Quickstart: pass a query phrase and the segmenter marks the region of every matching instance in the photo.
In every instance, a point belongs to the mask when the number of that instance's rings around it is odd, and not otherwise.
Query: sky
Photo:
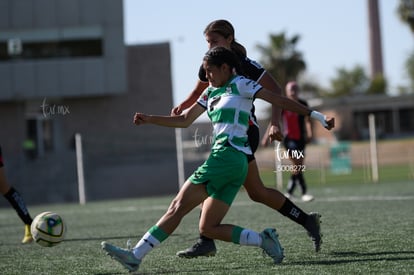
[[[268,46],[270,34],[286,33],[287,37],[301,35],[296,49],[302,52],[307,69],[303,77],[315,81],[323,87],[329,87],[331,79],[336,76],[336,70],[340,68],[353,69],[357,64],[362,66],[370,76],[369,39],[367,10],[368,0],[359,0],[336,1],[328,0],[258,0],[254,1],[236,0],[215,0],[205,1],[183,0],[172,1],[156,0],[148,1],[124,0],[124,38],[127,45],[159,43],[169,42],[171,47],[173,92],[174,106],[183,101],[195,86],[199,66],[207,47],[203,32],[207,24],[216,19],[227,19],[234,25],[236,40],[246,47],[249,57],[259,62],[261,57],[256,45]],[[414,50],[414,36],[407,25],[401,22],[397,15],[396,10],[399,0],[379,0],[379,5],[384,72],[388,81],[390,93],[394,93],[398,86],[408,86],[409,81],[404,69],[404,64],[410,52]]]

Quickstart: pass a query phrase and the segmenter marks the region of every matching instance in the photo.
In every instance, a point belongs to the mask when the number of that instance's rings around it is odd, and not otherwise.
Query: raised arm
[[[323,126],[329,130],[334,128],[334,118],[328,118],[322,114],[316,111],[314,111],[295,101],[288,98],[284,96],[278,95],[266,89],[262,88],[261,90],[256,93],[256,97],[264,100],[270,103],[274,106],[276,106],[282,109],[288,110],[302,115],[306,115],[319,121]]]
[[[199,80],[198,80],[195,87],[194,88],[188,97],[180,104],[176,107],[172,108],[171,115],[179,115],[185,110],[192,106],[196,101],[204,90],[206,87],[207,89],[208,84],[207,82],[203,82]]]
[[[169,116],[153,115],[149,115],[141,113],[135,113],[133,122],[137,125],[148,124],[153,124],[161,126],[177,128],[185,128],[192,124],[194,120],[198,118],[205,110],[204,108],[197,103],[194,103],[188,111],[178,116]]]

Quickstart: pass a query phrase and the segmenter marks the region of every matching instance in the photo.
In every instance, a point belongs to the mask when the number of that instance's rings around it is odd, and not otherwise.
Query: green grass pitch
[[[276,227],[280,240],[285,249],[285,259],[281,265],[273,265],[271,259],[263,256],[260,249],[253,247],[244,247],[229,243],[217,241],[218,254],[213,258],[182,259],[175,256],[176,252],[193,244],[197,236],[198,209],[191,212],[172,236],[146,257],[140,267],[139,274],[295,274],[414,274],[414,182],[410,180],[381,182],[377,184],[360,182],[344,183],[333,182],[324,184],[310,184],[310,191],[316,197],[315,201],[308,203],[296,202],[305,211],[319,211],[322,215],[323,246],[320,253],[314,253],[311,242],[303,228],[265,206],[252,202],[245,192],[241,190],[224,222],[233,223],[259,231],[267,227]],[[23,225],[11,208],[0,208],[0,274],[128,274],[122,266],[105,255],[100,247],[101,241],[105,240],[123,247],[130,238],[133,244],[158,220],[168,206],[172,196],[111,201],[91,202],[83,206],[74,204],[43,205],[28,207],[33,216],[44,211],[54,211],[62,215],[67,226],[66,240],[56,247],[46,248],[35,244],[25,245],[19,244],[23,234]],[[262,175],[266,181],[271,181],[272,174]]]

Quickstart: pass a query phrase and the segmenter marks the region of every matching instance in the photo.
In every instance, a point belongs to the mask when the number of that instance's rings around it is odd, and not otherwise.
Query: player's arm
[[[192,124],[194,120],[198,118],[206,109],[197,103],[194,103],[191,107],[187,112],[177,116],[171,116],[149,115],[141,113],[135,113],[133,122],[137,125],[148,124],[153,124],[161,126],[179,128],[185,128]]]
[[[311,141],[313,137],[311,124],[310,117],[305,117],[305,124],[306,136],[306,140],[308,143],[311,142]]]
[[[192,106],[197,100],[201,94],[208,86],[208,82],[203,82],[199,80],[198,80],[195,87],[194,88],[188,97],[180,104],[176,107],[172,108],[171,115],[179,115],[185,110]]]
[[[267,145],[267,141],[271,141],[276,140],[281,141],[283,138],[283,134],[281,130],[280,124],[281,116],[281,108],[278,108],[272,105],[272,111],[271,120],[269,125],[266,131],[266,133],[262,142],[263,145]],[[276,80],[275,80],[266,70],[259,80],[258,83],[266,89],[271,91],[278,95],[282,96],[282,90]]]
[[[278,95],[264,88],[262,88],[256,93],[255,97],[262,99],[270,103],[274,106],[276,106],[282,109],[288,110],[302,115],[309,116],[319,121],[323,126],[329,130],[334,128],[334,118],[328,118],[320,112],[314,111],[295,101],[288,98],[284,96]]]

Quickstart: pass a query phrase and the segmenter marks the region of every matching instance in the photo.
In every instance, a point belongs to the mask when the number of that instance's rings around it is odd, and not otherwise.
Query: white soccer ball
[[[36,216],[31,225],[31,230],[32,236],[35,242],[42,246],[47,247],[51,247],[61,243],[64,239],[66,231],[66,227],[64,222],[61,216],[56,213],[50,212],[43,212]]]

